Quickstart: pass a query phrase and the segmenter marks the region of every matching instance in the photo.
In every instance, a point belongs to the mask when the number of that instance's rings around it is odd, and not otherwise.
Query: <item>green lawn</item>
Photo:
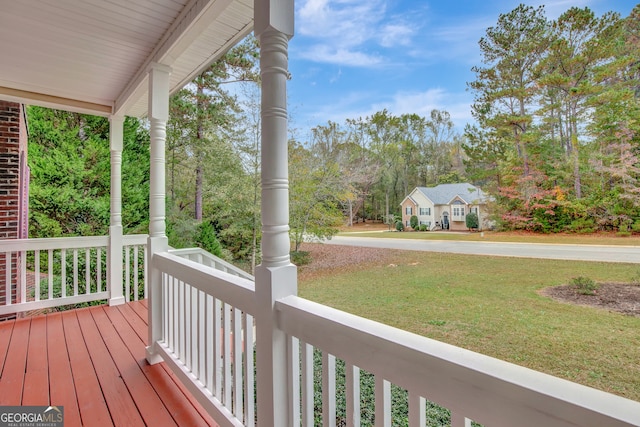
[[[640,401],[640,319],[593,308],[560,303],[538,294],[539,289],[567,283],[574,277],[585,276],[598,281],[628,282],[640,273],[640,265],[474,256],[404,251],[389,251],[389,258],[376,264],[366,264],[344,271],[327,271],[308,279],[301,280],[299,287],[300,296],[352,313],[472,350]]]
[[[338,235],[364,237],[390,238],[409,239],[436,240],[490,241],[488,242],[517,242],[536,243],[559,244],[580,244],[603,245],[617,245],[640,246],[640,236],[636,235],[621,237],[611,233],[607,234],[579,235],[581,234],[549,234],[485,232],[483,233],[475,232],[471,233],[461,232],[415,232],[411,231],[405,232],[386,231],[358,232],[343,231]]]

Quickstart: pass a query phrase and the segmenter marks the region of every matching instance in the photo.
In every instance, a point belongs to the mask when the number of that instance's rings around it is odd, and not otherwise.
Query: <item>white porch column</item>
[[[111,169],[110,194],[110,215],[109,242],[107,258],[108,283],[107,284],[109,291],[109,305],[119,305],[125,302],[123,294],[123,248],[121,174],[124,117],[118,116],[112,116],[109,118],[110,124],[110,149],[111,157],[110,161]]]
[[[150,124],[150,200],[148,252],[148,268],[147,272],[149,279],[148,304],[149,344],[147,348],[147,361],[151,364],[160,362],[161,358],[155,350],[155,343],[161,338],[163,318],[162,305],[162,276],[159,271],[153,268],[154,261],[153,257],[155,253],[167,251],[168,243],[166,235],[165,214],[165,153],[166,127],[169,111],[169,80],[170,68],[160,64],[153,64],[149,71],[149,90],[148,113]]]
[[[294,8],[292,0],[254,0],[255,27],[254,32],[260,43],[261,55],[260,64],[262,81],[261,120],[262,228],[262,264],[256,268],[256,293],[258,308],[256,315],[257,341],[257,418],[260,426],[271,427],[289,426],[293,424],[292,399],[288,394],[287,345],[285,334],[278,329],[274,305],[275,301],[289,295],[297,294],[297,268],[290,262],[289,213],[286,83],[288,79],[288,41],[293,35]]]

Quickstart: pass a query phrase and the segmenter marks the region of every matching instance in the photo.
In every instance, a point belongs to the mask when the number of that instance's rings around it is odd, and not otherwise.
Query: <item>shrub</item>
[[[595,295],[595,291],[600,287],[593,279],[583,276],[579,276],[572,279],[572,285],[575,286],[578,292],[583,295]]]
[[[425,224],[421,224],[419,227],[419,231],[427,231],[427,225]]]
[[[312,260],[311,255],[310,257],[310,252],[306,251],[292,251],[290,254],[291,258],[291,262],[297,266],[301,266],[309,264]]]
[[[479,227],[479,221],[478,216],[475,212],[472,212],[468,213],[465,220],[466,222],[466,227],[471,230],[472,229],[478,229]]]
[[[416,215],[412,215],[410,218],[410,225],[413,230],[417,230],[419,225],[419,221],[417,216]]]
[[[573,219],[567,228],[567,231],[576,233],[585,234],[592,233],[596,231],[596,227],[595,220],[590,217],[578,217],[580,218]]]
[[[203,221],[197,228],[197,233],[195,236],[195,242],[197,246],[218,257],[222,258],[222,247],[219,241],[216,236],[215,230],[212,224],[208,221]]]
[[[404,231],[404,225],[402,221],[397,221],[395,225],[397,231]]]

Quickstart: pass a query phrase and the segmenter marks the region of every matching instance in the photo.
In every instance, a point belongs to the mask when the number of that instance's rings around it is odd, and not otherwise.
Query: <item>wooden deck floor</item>
[[[9,321],[0,322],[0,405],[43,405],[64,406],[65,427],[80,426],[201,426],[217,426],[163,363],[151,366],[145,361],[145,344],[147,340],[147,309],[146,300],[114,307],[100,306]]]

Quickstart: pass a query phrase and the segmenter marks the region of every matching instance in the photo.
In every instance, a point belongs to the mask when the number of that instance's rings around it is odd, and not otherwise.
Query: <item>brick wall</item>
[[[19,226],[21,221],[26,221],[24,214],[27,210],[22,208],[22,200],[26,203],[21,196],[21,178],[25,189],[29,187],[21,171],[21,160],[26,171],[26,144],[27,134],[23,108],[21,104],[0,100],[0,239],[16,239],[22,237]],[[0,304],[5,304],[7,296],[7,269],[10,269],[9,277],[12,284],[11,297],[14,303],[18,297],[17,292],[17,266],[19,261],[13,255],[9,267],[5,254],[0,254]]]

